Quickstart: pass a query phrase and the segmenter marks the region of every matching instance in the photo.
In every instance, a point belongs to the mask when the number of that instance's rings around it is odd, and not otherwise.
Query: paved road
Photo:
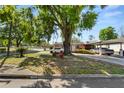
[[[102,55],[96,55],[84,54],[72,53],[75,55],[80,57],[91,58],[89,59],[99,60],[110,63],[117,64],[124,66],[124,58],[119,58],[110,56]]]
[[[34,52],[40,52],[44,50],[41,48],[33,48],[29,50],[25,53],[34,53],[32,52],[36,53]],[[10,52],[10,55],[15,55],[20,53],[14,52]],[[0,53],[0,58],[2,56],[6,56],[6,53]]]
[[[5,80],[0,80],[0,87],[3,88],[18,88],[16,87],[21,88],[124,88],[124,78],[110,78],[112,79],[106,78],[107,79],[103,78],[78,78],[76,79],[37,79],[39,80],[35,79],[34,80],[26,79],[21,79],[7,80],[9,79]]]

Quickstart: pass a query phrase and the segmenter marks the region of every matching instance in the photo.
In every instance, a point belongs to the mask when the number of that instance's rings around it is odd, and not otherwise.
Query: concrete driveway
[[[75,56],[83,57],[92,59],[100,61],[102,61],[106,62],[120,65],[124,66],[124,58],[119,58],[105,55],[97,55],[85,54],[73,53]]]

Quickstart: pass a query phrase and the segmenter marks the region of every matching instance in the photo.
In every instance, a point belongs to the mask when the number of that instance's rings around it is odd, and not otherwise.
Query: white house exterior
[[[119,52],[123,52],[124,50],[124,38],[117,38],[119,39],[114,39],[110,40],[102,41],[94,43],[96,46],[97,47],[103,47],[111,49],[113,49],[115,54],[119,54]]]
[[[116,52],[114,53],[119,53],[120,49],[120,44],[110,44],[109,48],[114,50]],[[124,44],[122,44],[122,50],[124,50]]]

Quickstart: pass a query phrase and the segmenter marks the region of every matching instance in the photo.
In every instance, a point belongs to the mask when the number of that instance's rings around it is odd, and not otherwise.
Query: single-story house
[[[109,49],[113,49],[115,54],[119,54],[119,52],[124,50],[124,38],[117,38],[119,39],[114,39],[103,41],[95,42],[97,43],[91,43],[94,44],[97,48],[100,47],[98,48],[102,47],[109,48]]]
[[[87,44],[89,43],[84,44],[83,42],[79,43],[71,43],[71,51],[75,51],[77,49],[89,49],[94,48],[94,45],[92,44]],[[63,47],[63,44],[61,43],[56,43],[52,46],[57,47]]]
[[[83,43],[72,43],[71,46],[71,50],[74,51],[77,49],[87,49],[88,50],[94,48],[94,45],[93,44]]]

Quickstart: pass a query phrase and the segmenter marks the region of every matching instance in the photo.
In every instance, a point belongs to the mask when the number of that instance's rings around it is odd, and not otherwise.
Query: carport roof
[[[117,39],[113,39],[104,41],[100,41],[93,44],[103,45],[106,44],[113,44],[124,43],[124,38],[119,38]]]

